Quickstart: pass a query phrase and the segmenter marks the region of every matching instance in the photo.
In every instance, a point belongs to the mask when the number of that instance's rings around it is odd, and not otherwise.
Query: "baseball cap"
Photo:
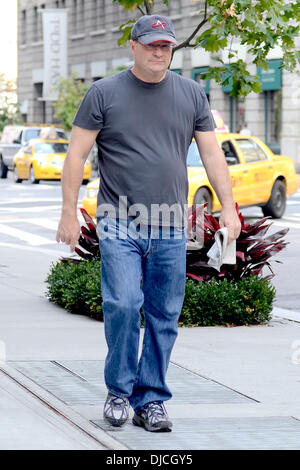
[[[131,32],[131,39],[138,39],[143,45],[148,44],[157,41],[161,40],[170,42],[177,45],[177,42],[175,36],[175,31],[171,20],[165,16],[155,15],[145,15],[140,17],[134,25]]]

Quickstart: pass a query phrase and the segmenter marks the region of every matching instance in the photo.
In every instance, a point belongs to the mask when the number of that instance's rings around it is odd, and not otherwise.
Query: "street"
[[[33,185],[26,181],[21,184],[14,184],[11,173],[8,179],[0,181],[1,192],[0,203],[0,246],[12,251],[16,248],[38,251],[59,256],[70,256],[69,248],[65,245],[56,243],[55,236],[61,208],[61,193],[60,182],[42,182],[38,185]],[[268,233],[272,233],[286,227],[291,228],[285,239],[291,243],[276,258],[284,264],[272,262],[272,267],[276,275],[272,281],[277,291],[275,306],[300,311],[300,297],[299,286],[300,270],[299,255],[300,233],[300,190],[287,201],[286,213],[282,219],[274,220]],[[261,209],[256,207],[241,210],[247,221],[252,221],[262,217]],[[84,194],[85,186],[81,186],[78,207]]]

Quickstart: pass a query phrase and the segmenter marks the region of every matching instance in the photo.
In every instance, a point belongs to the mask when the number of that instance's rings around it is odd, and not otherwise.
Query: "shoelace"
[[[106,412],[111,414],[111,416],[114,416],[114,411],[117,411],[115,410],[120,409],[122,411],[120,419],[121,418],[126,417],[127,413],[127,401],[125,398],[119,397],[113,397],[115,398],[111,398],[107,403],[106,408]]]
[[[162,403],[158,401],[156,401],[151,403],[145,407],[145,411],[146,411],[149,417],[149,419],[153,421],[153,420],[158,419],[162,417],[165,418],[166,416],[166,412]]]
[[[110,398],[110,403],[117,407],[120,407],[124,405],[126,406],[127,404],[127,400],[124,398],[120,397],[116,397],[111,399]],[[117,401],[120,400],[119,402]]]

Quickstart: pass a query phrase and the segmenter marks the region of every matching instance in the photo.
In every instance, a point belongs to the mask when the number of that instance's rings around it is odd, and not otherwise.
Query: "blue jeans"
[[[166,383],[165,378],[171,353],[177,334],[177,324],[184,298],[186,271],[186,237],[183,229],[144,226],[139,234],[130,229],[130,221],[101,218],[97,220],[101,258],[101,288],[102,292],[105,335],[108,348],[104,373],[107,390],[120,397],[128,397],[131,406],[136,410],[149,402],[157,400],[165,401],[173,397]],[[145,327],[142,351],[139,361],[138,357],[140,330],[140,311],[142,307],[145,318]],[[165,240],[166,230],[170,232],[170,238]]]

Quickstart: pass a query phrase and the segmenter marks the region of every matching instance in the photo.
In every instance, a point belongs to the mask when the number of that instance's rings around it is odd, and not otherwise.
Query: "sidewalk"
[[[0,247],[1,304],[0,323],[0,414],[0,449],[184,449],[300,449],[300,380],[300,313],[274,308],[272,321],[266,326],[185,328],[180,329],[168,372],[168,382],[173,392],[173,399],[165,404],[174,425],[173,433],[156,434],[147,432],[128,423],[123,429],[111,428],[102,421],[102,409],[106,393],[103,381],[103,371],[106,349],[103,324],[83,316],[73,315],[48,302],[44,297],[45,286],[44,281],[51,262],[58,260],[56,255],[37,248],[8,250]]]

